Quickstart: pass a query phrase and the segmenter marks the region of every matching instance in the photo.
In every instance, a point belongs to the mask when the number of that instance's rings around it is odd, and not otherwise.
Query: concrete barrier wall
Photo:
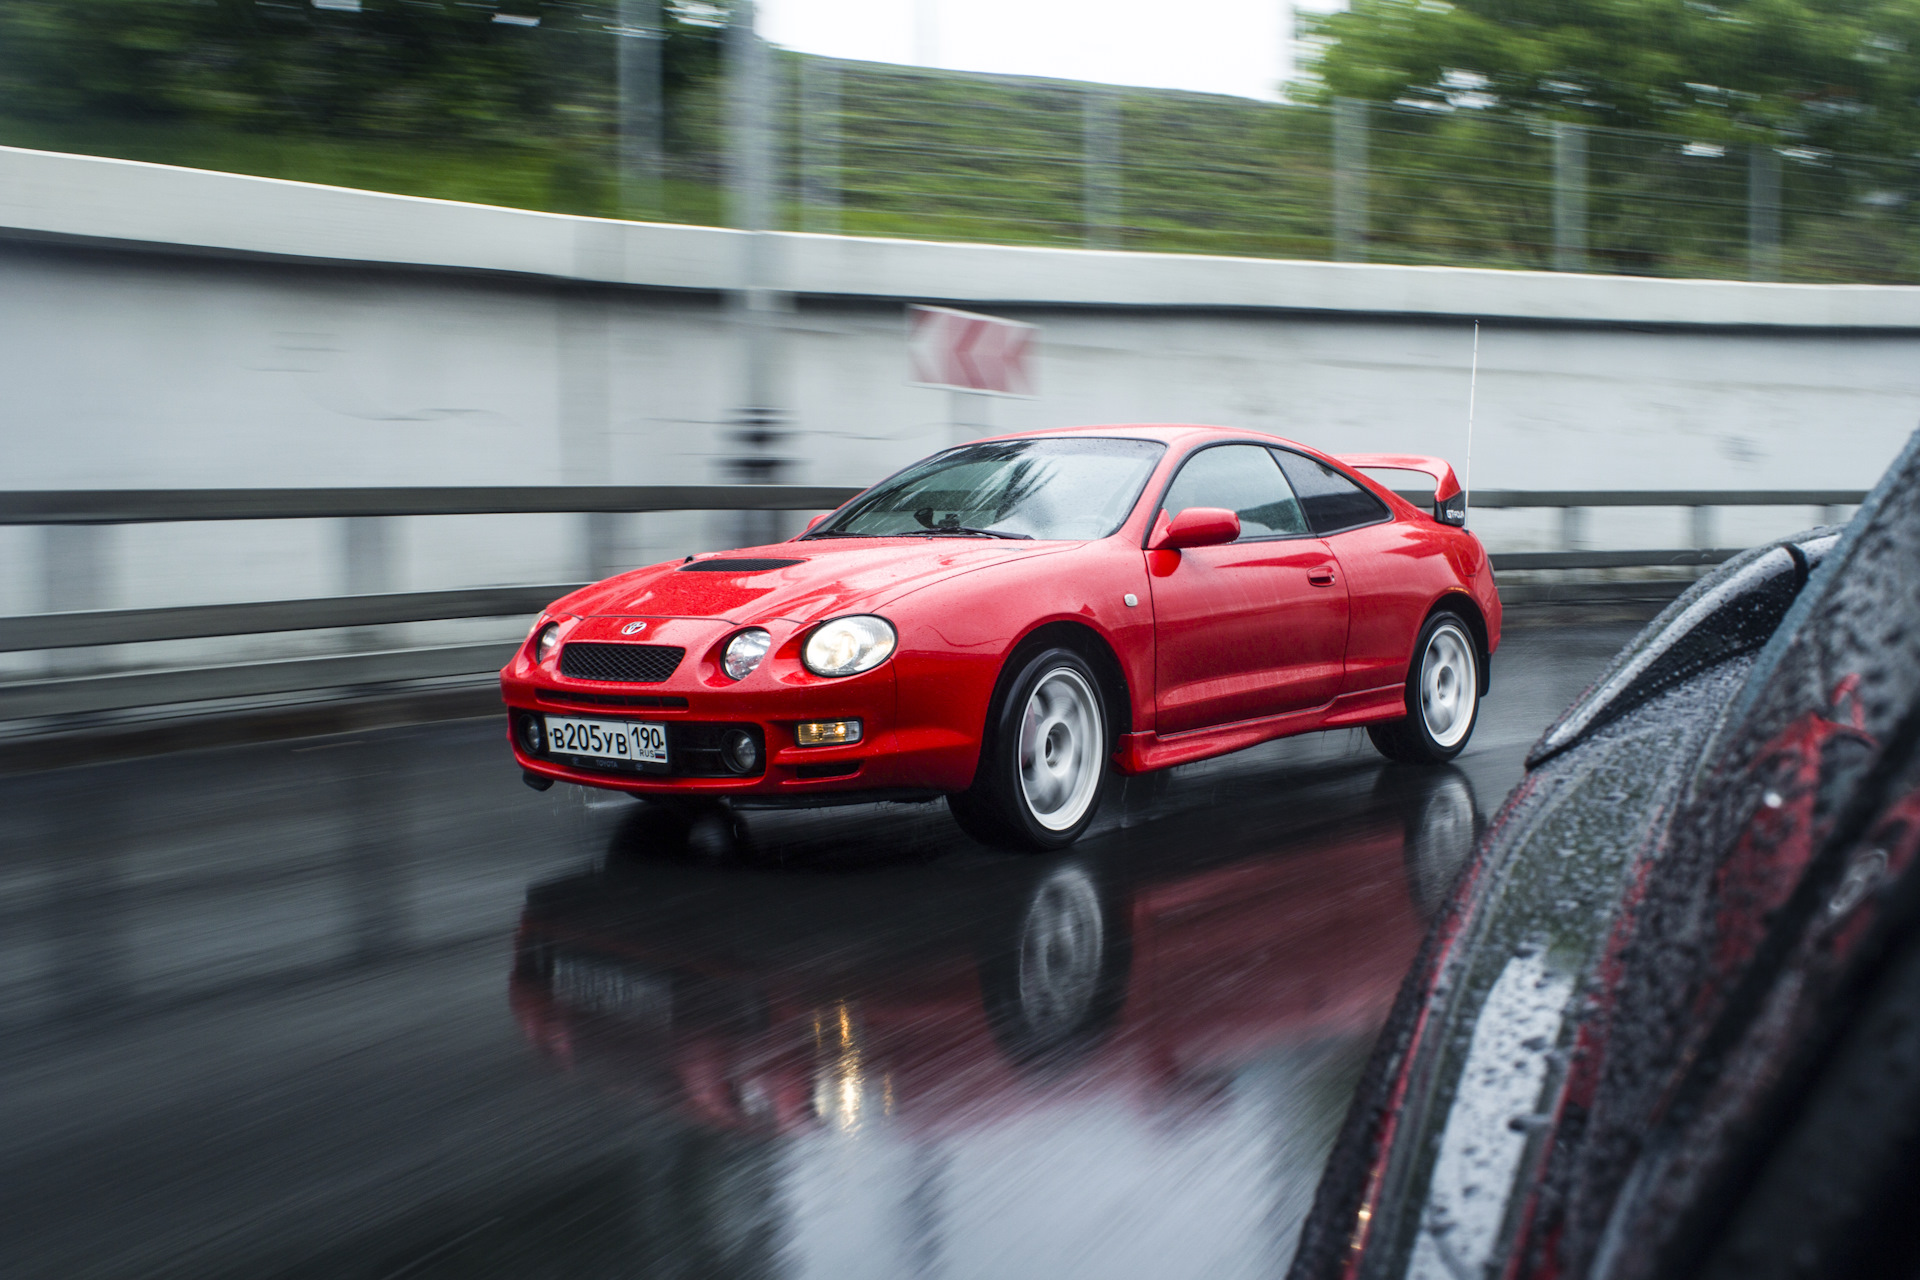
[[[861,485],[953,439],[999,430],[1100,421],[1206,421],[1270,430],[1332,450],[1440,452],[1463,464],[1473,322],[1481,321],[1473,483],[1506,488],[1866,488],[1920,419],[1920,289],[1776,285],[1232,259],[779,235],[761,241],[790,304],[776,316],[775,400],[785,413],[787,481]],[[437,202],[109,160],[0,149],[0,423],[6,488],[513,483],[700,483],[726,480],[745,373],[729,291],[742,284],[748,236],[726,230],[629,224]],[[325,593],[348,586],[341,529],[328,522],[0,533],[0,612],[191,603]],[[399,521],[384,585],[399,590],[569,578],[586,567],[578,516]],[[915,300],[981,308],[1041,325],[1036,398],[990,401],[908,386],[903,311]],[[625,517],[604,555],[638,563],[725,539],[715,517]],[[1685,545],[1681,513],[1594,512],[1585,535],[1594,546]],[[1558,545],[1550,516],[1488,512],[1475,525],[1505,550]],[[1723,545],[1810,521],[1808,512],[1727,514]],[[62,597],[67,565],[98,565],[94,585]]]

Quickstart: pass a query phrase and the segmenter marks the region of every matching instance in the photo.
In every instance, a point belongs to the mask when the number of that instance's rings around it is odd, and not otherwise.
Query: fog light
[[[522,741],[528,751],[535,755],[545,754],[544,732],[541,717],[533,715],[529,715],[522,718],[521,733]]]
[[[727,732],[722,741],[722,758],[727,767],[736,774],[746,775],[758,772],[760,767],[759,748],[752,735],[741,729],[734,729]]]
[[[796,726],[796,742],[802,747],[853,744],[862,740],[862,722],[856,719],[816,722],[802,722]]]

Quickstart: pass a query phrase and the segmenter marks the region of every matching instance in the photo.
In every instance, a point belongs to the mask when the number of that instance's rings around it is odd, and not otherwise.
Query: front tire
[[[1369,736],[1378,750],[1389,759],[1407,763],[1435,764],[1453,760],[1466,745],[1477,722],[1480,688],[1478,650],[1468,625],[1457,613],[1441,612],[1430,617],[1419,634],[1406,685],[1407,716],[1401,720],[1369,726]]]
[[[1073,844],[1091,823],[1097,809],[1111,747],[1107,712],[1096,675],[1082,657],[1068,648],[1049,648],[1026,659],[990,714],[980,768],[970,790],[947,797],[950,810],[965,831],[984,842],[1041,851],[1061,849]]]

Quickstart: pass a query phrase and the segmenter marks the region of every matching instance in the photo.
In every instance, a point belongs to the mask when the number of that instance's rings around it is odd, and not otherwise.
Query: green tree
[[[1348,11],[1306,18],[1306,33],[1319,46],[1303,86],[1307,96],[1343,96],[1445,109],[1476,107],[1490,113],[1534,114],[1611,127],[1649,129],[1728,141],[1766,137],[1840,150],[1911,154],[1920,128],[1920,0],[1462,0],[1355,0]]]
[[[0,111],[17,118],[56,121],[191,122],[267,133],[516,143],[605,137],[613,127],[612,35],[615,0],[505,0],[501,4],[437,3],[432,0],[366,0],[355,10],[237,0],[161,3],[151,0],[8,0],[0,5]],[[725,4],[668,1],[666,9],[665,90],[669,103],[716,70]],[[538,21],[538,26],[494,21],[496,13]]]

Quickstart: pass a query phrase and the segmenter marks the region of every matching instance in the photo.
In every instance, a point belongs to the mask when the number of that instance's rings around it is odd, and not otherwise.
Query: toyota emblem
[[[626,624],[621,630],[621,634],[626,635],[632,635],[645,629],[648,624],[644,621],[637,621]]]

